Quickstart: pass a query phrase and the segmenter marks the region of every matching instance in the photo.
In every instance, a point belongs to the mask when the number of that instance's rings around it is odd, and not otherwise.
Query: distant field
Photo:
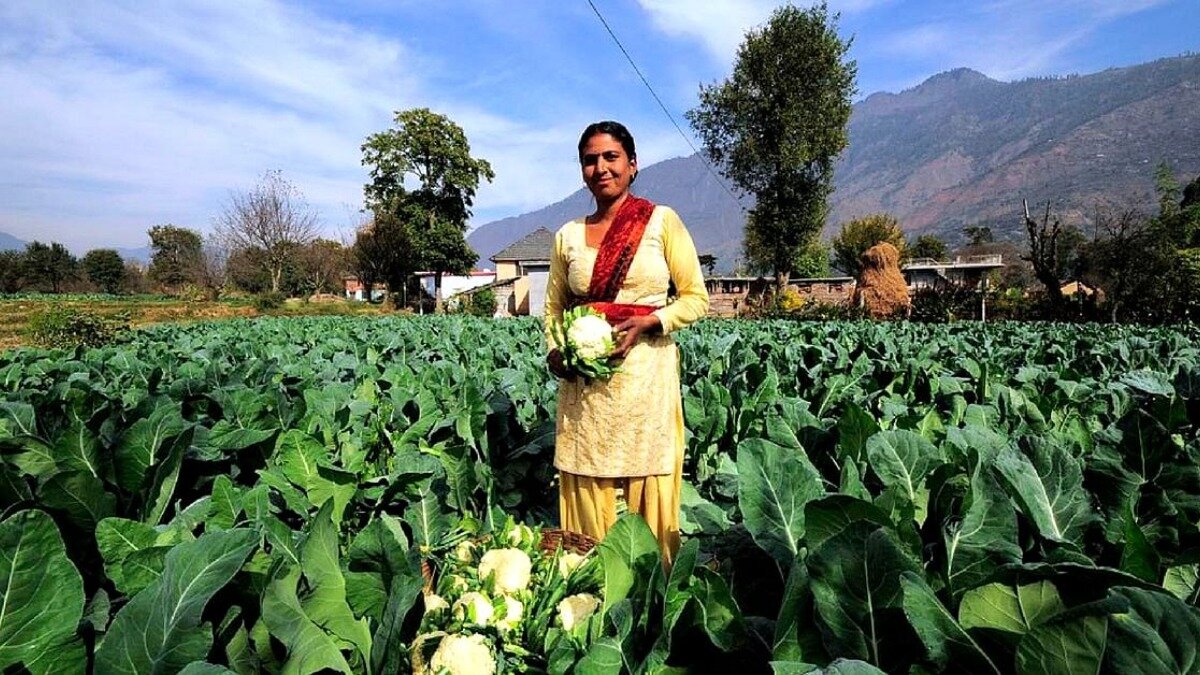
[[[0,350],[27,345],[26,328],[31,317],[54,308],[69,308],[89,311],[105,316],[128,314],[130,323],[134,327],[165,323],[228,319],[269,315],[277,316],[338,315],[365,315],[386,313],[379,305],[355,302],[332,302],[310,303],[299,300],[289,300],[282,307],[262,313],[254,307],[252,298],[215,301],[193,301],[160,295],[116,296],[93,294],[65,294],[56,296],[43,294],[19,294],[15,295],[0,295]]]

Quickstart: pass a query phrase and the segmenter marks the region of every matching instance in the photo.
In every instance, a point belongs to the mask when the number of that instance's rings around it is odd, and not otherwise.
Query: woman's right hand
[[[568,368],[559,349],[555,348],[550,351],[547,356],[547,364],[549,369],[552,374],[561,379],[574,379],[575,373],[569,368]]]

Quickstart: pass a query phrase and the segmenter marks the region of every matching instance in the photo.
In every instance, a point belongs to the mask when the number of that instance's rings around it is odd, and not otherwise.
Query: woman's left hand
[[[615,326],[614,330],[619,334],[623,334],[621,341],[615,350],[610,354],[610,358],[624,358],[637,341],[640,335],[647,333],[652,333],[661,329],[661,322],[657,316],[652,314],[648,315],[632,317]]]

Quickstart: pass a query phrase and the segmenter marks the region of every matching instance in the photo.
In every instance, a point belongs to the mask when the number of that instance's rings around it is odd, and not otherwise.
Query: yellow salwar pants
[[[642,516],[658,540],[665,567],[669,569],[680,546],[679,516],[683,457],[682,443],[678,450],[673,473],[664,475],[607,478],[578,475],[560,471],[560,516],[562,529],[588,535],[600,541],[616,521],[618,494],[623,493],[628,511]]]

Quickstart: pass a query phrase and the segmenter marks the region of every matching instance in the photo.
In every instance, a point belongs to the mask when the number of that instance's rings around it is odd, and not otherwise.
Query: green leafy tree
[[[890,243],[900,251],[902,260],[906,257],[906,241],[897,219],[887,213],[880,213],[858,218],[844,223],[840,231],[832,241],[834,265],[850,276],[857,277],[861,271],[861,256],[869,249],[879,243]]]
[[[1172,170],[1167,162],[1163,161],[1157,165],[1155,172],[1155,181],[1156,191],[1159,201],[1160,217],[1168,218],[1178,213],[1182,194],[1180,186]]]
[[[94,249],[85,254],[82,260],[82,266],[88,279],[102,291],[111,294],[116,294],[121,292],[125,273],[124,262],[118,252],[112,249]]]
[[[718,257],[711,254],[701,254],[697,257],[701,266],[705,271],[706,275],[711,276],[714,274],[715,267],[718,260]]]
[[[912,243],[907,248],[910,259],[931,259],[937,261],[946,261],[949,257],[949,251],[947,245],[941,239],[934,235],[921,235]]]
[[[722,83],[701,87],[699,105],[686,115],[702,140],[706,154],[742,192],[755,195],[756,203],[747,220],[744,248],[748,260],[757,267],[772,270],[780,293],[795,270],[800,252],[824,226],[831,191],[834,160],[848,144],[847,127],[855,88],[856,64],[847,57],[851,41],[839,38],[836,29],[837,14],[830,16],[825,3],[805,10],[788,5],[775,10],[764,26],[750,31],[740,46],[732,74]]]
[[[152,227],[148,232],[151,242],[152,252],[148,275],[151,280],[168,289],[176,289],[185,284],[195,282],[202,259],[203,240],[198,233],[190,229],[167,224]]]
[[[976,225],[963,227],[963,232],[967,238],[967,245],[973,247],[977,247],[994,242],[994,236],[990,226],[985,226]]]
[[[11,250],[0,251],[0,293],[15,293],[21,290],[23,283],[22,275],[24,264],[24,256],[21,251]]]
[[[800,278],[820,278],[827,277],[831,274],[830,253],[830,246],[823,241],[819,236],[814,236],[798,253],[794,266],[794,274]]]
[[[358,230],[352,250],[352,267],[368,294],[378,284],[386,285],[389,294],[401,293],[405,288],[406,282],[413,272],[417,271],[416,262],[411,255],[412,247],[409,229],[395,216],[381,209],[376,214],[373,220]]]
[[[64,283],[77,277],[79,262],[62,244],[53,241],[50,245],[35,241],[27,245],[24,255],[23,266],[24,276],[28,283],[49,289],[53,293],[60,293]]]
[[[468,272],[478,256],[466,243],[465,234],[475,195],[481,181],[492,181],[494,173],[488,161],[471,156],[469,143],[462,128],[447,117],[424,108],[396,112],[393,128],[369,136],[363,146],[363,164],[370,167],[371,182],[364,187],[367,207],[386,228],[401,227],[407,232],[398,238],[408,241],[408,259],[412,266],[424,268],[435,273],[435,311],[442,312],[442,276],[447,273],[460,274]]]

